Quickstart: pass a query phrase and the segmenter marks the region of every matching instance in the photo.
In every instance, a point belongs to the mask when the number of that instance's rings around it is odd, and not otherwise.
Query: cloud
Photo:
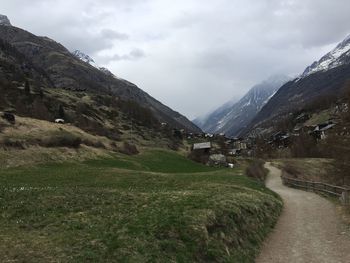
[[[350,23],[348,12],[350,8],[350,0],[331,0],[218,0],[214,1],[206,0],[102,0],[98,1],[88,0],[32,0],[29,6],[26,0],[1,0],[2,12],[9,16],[13,24],[39,35],[46,35],[62,43],[70,49],[79,49],[91,55],[97,63],[108,68],[116,74],[133,82],[161,101],[191,118],[200,115],[234,97],[242,95],[254,84],[276,73],[293,74],[301,73],[305,67],[321,56],[350,33]]]
[[[121,55],[117,54],[115,54],[111,56],[103,56],[103,55],[99,57],[99,60],[103,62],[104,63],[109,63],[115,61],[122,61],[120,60],[132,61],[140,59],[146,56],[144,51],[140,49],[136,48],[134,49],[133,49],[129,52],[126,54]]]
[[[129,39],[129,36],[127,34],[118,32],[111,29],[102,29],[100,33],[100,37],[102,37],[104,39],[109,39],[116,40],[114,39],[121,40],[125,40]]]

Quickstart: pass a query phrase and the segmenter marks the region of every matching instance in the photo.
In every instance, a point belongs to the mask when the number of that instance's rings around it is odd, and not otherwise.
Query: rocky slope
[[[46,37],[38,37],[22,29],[12,26],[7,18],[2,15],[0,26],[0,38],[2,41],[10,44],[20,52],[30,64],[44,72],[47,77],[55,88],[70,90],[76,92],[80,92],[85,91],[105,95],[112,95],[126,101],[131,100],[146,108],[150,109],[160,122],[167,122],[171,126],[188,130],[194,132],[202,131],[185,117],[164,105],[136,86],[128,81],[116,78],[113,74],[106,74],[107,70],[97,68],[82,60],[71,53],[65,47],[53,40]]]
[[[195,123],[204,130],[211,133],[224,133],[229,136],[238,136],[243,129],[249,124],[260,110],[269,100],[284,83],[288,80],[288,76],[276,75],[252,87],[248,93],[236,103],[232,102],[229,102],[219,108],[209,115],[200,123],[200,119],[195,120]]]

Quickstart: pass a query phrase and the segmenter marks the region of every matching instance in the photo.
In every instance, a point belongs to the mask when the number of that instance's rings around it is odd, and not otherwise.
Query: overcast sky
[[[295,75],[302,72],[305,67],[331,49],[350,33],[350,0],[170,0],[1,0],[0,13],[7,15],[13,24],[38,35],[45,35],[61,43],[71,50],[79,49],[94,58],[97,64],[107,67],[116,75],[132,82],[162,102],[191,118],[204,114],[232,98],[239,98],[253,85],[275,74]]]

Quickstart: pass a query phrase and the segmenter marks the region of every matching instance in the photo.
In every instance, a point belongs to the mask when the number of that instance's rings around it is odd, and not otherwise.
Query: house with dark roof
[[[197,143],[193,144],[193,150],[210,150],[212,146],[211,147],[211,142],[205,142],[201,143]]]
[[[327,123],[315,125],[317,126],[314,129],[311,133],[316,139],[321,140],[326,139],[327,137],[327,133],[337,124],[330,122]]]

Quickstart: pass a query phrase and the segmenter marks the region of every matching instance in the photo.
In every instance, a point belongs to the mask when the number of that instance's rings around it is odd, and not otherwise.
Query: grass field
[[[154,150],[135,156],[114,155],[108,158],[78,163],[66,163],[4,169],[0,171],[0,254],[1,262],[252,262],[264,237],[276,221],[282,206],[280,199],[261,184],[244,177],[241,169],[213,169],[194,163],[179,155],[168,151]]]

